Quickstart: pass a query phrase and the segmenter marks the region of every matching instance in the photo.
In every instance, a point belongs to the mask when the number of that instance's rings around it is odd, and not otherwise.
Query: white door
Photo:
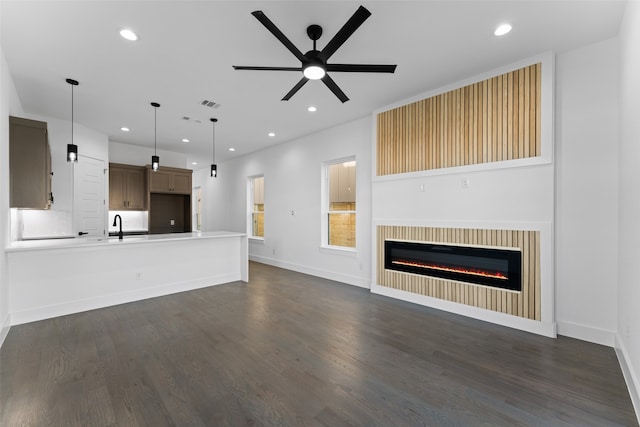
[[[74,205],[75,229],[78,234],[85,237],[105,236],[105,216],[106,212],[105,191],[105,161],[80,155],[74,169]]]

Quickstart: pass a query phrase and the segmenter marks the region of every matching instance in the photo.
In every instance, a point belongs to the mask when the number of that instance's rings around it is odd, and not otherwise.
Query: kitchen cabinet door
[[[147,198],[145,181],[146,171],[144,167],[116,164],[111,163],[109,169],[109,210],[146,210],[146,202]]]
[[[147,195],[145,181],[146,173],[145,169],[140,167],[141,168],[129,169],[126,175],[127,197],[127,208],[133,210],[146,210]]]
[[[10,125],[9,137],[10,177],[10,207],[37,209],[49,209],[54,200],[51,191],[51,182],[52,178],[50,149],[48,141],[47,123],[38,121],[14,117],[9,117]]]
[[[149,166],[148,171],[150,191],[152,193],[191,194],[192,188],[192,170],[173,168],[165,168],[161,167],[158,171],[152,171]]]
[[[192,175],[190,170],[188,173],[184,172],[173,172],[172,177],[173,189],[172,191],[177,194],[191,194],[192,188]]]
[[[149,186],[150,192],[165,193],[171,192],[172,182],[172,173],[168,171],[163,170],[153,171],[149,168]]]
[[[124,169],[115,167],[110,164],[109,171],[109,210],[122,210],[126,209],[126,173]]]

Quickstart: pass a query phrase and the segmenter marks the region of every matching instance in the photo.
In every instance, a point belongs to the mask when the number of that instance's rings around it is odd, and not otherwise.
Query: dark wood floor
[[[250,283],[235,283],[12,327],[0,353],[0,425],[5,426],[300,426],[479,426],[634,426],[638,423],[613,349],[563,337],[554,340],[370,294],[367,290],[254,263],[250,264]]]

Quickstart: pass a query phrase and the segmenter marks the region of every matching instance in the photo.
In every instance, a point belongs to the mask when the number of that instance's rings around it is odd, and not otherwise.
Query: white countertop
[[[101,238],[90,237],[62,239],[48,239],[36,240],[14,241],[6,248],[6,252],[39,250],[60,249],[66,249],[84,247],[100,247],[135,244],[146,244],[164,242],[192,240],[237,237],[246,237],[245,233],[232,232],[228,231],[215,231],[213,232],[197,232],[143,235],[124,236],[122,241],[117,237],[99,237]]]

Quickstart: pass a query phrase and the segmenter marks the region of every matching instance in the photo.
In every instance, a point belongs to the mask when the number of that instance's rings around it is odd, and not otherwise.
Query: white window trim
[[[358,203],[356,202],[356,210],[352,211],[329,211],[329,166],[352,161],[356,162],[356,169],[357,167],[356,155],[350,156],[323,162],[321,166],[321,197],[320,230],[320,248],[321,252],[329,252],[339,254],[352,254],[357,252],[359,241],[357,234],[357,225],[356,228],[356,247],[351,247],[331,245],[328,242],[329,238],[328,233],[329,229],[328,216],[331,213],[354,213],[356,216],[356,225],[358,222]],[[357,197],[357,185],[356,188],[356,201]]]
[[[257,178],[264,178],[264,174],[259,174],[247,177],[247,201],[246,210],[247,214],[246,221],[246,233],[248,237],[250,242],[260,243],[259,242],[264,243],[264,236],[253,236],[253,215],[255,212],[253,211],[254,203],[254,180]]]

